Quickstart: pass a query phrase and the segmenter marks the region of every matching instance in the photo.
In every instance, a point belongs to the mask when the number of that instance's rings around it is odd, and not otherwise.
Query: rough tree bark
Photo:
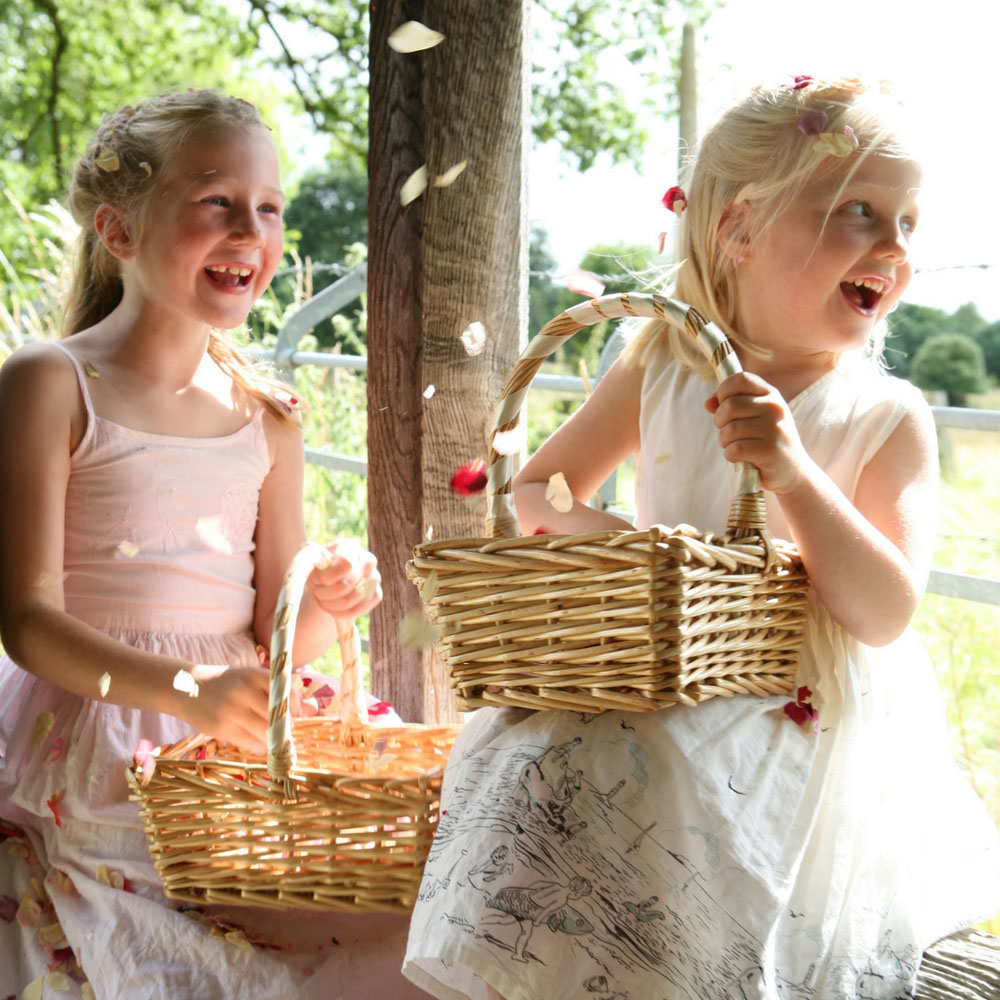
[[[369,540],[383,575],[385,598],[371,617],[372,690],[393,702],[407,721],[444,721],[457,718],[443,667],[430,650],[401,649],[396,633],[403,615],[421,608],[418,593],[403,571],[413,547],[431,532],[436,539],[484,534],[485,498],[463,499],[450,492],[449,480],[457,466],[485,454],[496,402],[524,339],[527,319],[527,253],[525,181],[526,125],[526,0],[390,0],[373,5],[371,13],[369,195],[368,394]],[[397,53],[387,45],[388,34],[409,19],[445,34],[444,42],[420,53]],[[407,176],[426,163],[430,185],[418,199],[403,207],[398,193]],[[486,348],[477,356],[468,355],[460,335],[474,321],[487,330]],[[468,166],[450,186],[434,186],[435,179],[463,160]]]

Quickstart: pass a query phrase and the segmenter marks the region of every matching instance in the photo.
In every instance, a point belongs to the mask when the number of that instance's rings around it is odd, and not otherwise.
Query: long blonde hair
[[[912,160],[912,150],[903,140],[899,105],[879,88],[867,88],[854,78],[828,83],[799,77],[793,84],[754,88],[749,95],[728,107],[702,137],[696,160],[688,166],[684,185],[688,205],[679,223],[679,263],[673,271],[673,295],[692,306],[719,326],[737,346],[750,353],[761,353],[735,326],[737,309],[734,258],[724,245],[723,233],[732,212],[738,205],[740,234],[751,243],[786,210],[812,176],[820,169],[830,169],[831,157],[815,150],[819,131],[856,142],[856,151],[849,154],[849,178],[865,157],[875,154]],[[627,349],[627,357],[640,364],[651,347],[667,337],[672,355],[708,379],[712,373],[707,361],[687,335],[657,320],[642,325]]]
[[[194,130],[239,126],[248,129],[268,129],[250,103],[208,89],[163,94],[105,115],[75,167],[68,200],[70,212],[80,228],[75,247],[71,280],[63,311],[63,337],[91,327],[111,313],[122,300],[123,286],[119,261],[104,246],[95,227],[95,214],[101,204],[113,204],[122,210],[132,223],[136,240],[141,241],[145,227],[155,222],[150,202],[159,180],[169,174],[175,155]],[[212,329],[209,336],[208,353],[236,384],[269,409],[283,423],[298,425],[280,398],[287,395],[280,383],[262,375],[243,356],[224,331]]]

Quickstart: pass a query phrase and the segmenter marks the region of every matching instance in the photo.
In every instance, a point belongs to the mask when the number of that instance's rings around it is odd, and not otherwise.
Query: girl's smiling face
[[[282,196],[276,152],[264,129],[235,126],[193,132],[178,152],[168,176],[153,194],[137,245],[124,271],[127,284],[165,317],[174,316],[229,330],[243,323],[253,303],[267,289],[283,253]]]
[[[772,364],[831,368],[841,352],[864,346],[874,326],[896,305],[913,275],[908,253],[918,214],[917,203],[921,174],[911,161],[873,154],[864,159],[850,177],[848,161],[816,173],[789,206],[762,232],[741,247],[731,242],[728,252],[735,258],[737,329],[755,344],[774,352]]]

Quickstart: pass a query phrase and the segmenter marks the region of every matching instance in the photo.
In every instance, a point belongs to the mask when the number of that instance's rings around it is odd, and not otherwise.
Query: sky
[[[800,73],[826,78],[857,75],[867,80],[886,80],[916,116],[925,149],[925,180],[914,260],[918,270],[904,300],[951,311],[971,300],[989,322],[1000,319],[1000,226],[997,189],[1000,176],[1000,129],[997,112],[1000,6],[977,0],[949,0],[947,4],[922,5],[910,0],[797,0],[731,0],[709,18],[698,39],[699,128],[710,122],[718,108],[756,82],[782,80]],[[677,181],[677,121],[648,119],[651,142],[639,169],[600,164],[582,175],[561,161],[553,146],[532,151],[529,169],[529,215],[546,229],[559,271],[574,268],[593,243],[655,243],[659,232],[670,229],[674,217],[659,205],[663,192]]]

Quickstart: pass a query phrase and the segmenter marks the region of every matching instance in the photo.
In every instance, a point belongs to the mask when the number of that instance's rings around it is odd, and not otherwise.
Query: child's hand
[[[778,494],[791,492],[805,476],[805,467],[811,461],[802,445],[792,416],[781,394],[760,377],[747,371],[727,377],[719,386],[715,394],[706,401],[706,409],[714,415],[724,456],[730,462],[746,462],[758,469],[763,488]]]
[[[190,672],[198,686],[197,696],[191,697],[184,693],[178,693],[179,704],[175,713],[198,731],[222,741],[232,742],[247,750],[263,754],[267,751],[266,737],[268,721],[269,671],[261,667],[231,667],[201,664],[193,667]]]
[[[314,569],[306,582],[318,605],[330,615],[337,618],[354,618],[367,613],[382,600],[381,580],[375,556],[354,539],[339,539],[326,546],[331,556],[330,564],[326,567]]]

